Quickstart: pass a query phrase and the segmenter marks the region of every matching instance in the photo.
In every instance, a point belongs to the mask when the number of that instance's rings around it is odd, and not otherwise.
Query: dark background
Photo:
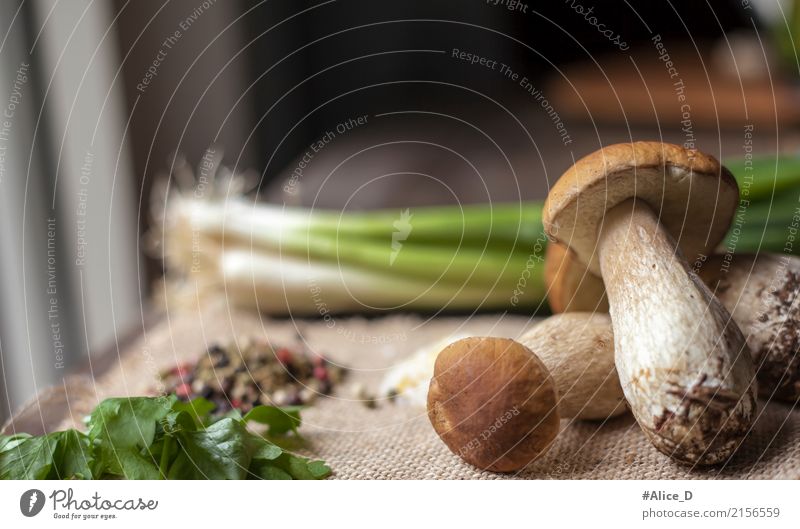
[[[198,163],[209,145],[224,147],[226,164],[260,172],[264,197],[339,208],[349,200],[348,207],[363,208],[453,201],[454,192],[462,202],[542,197],[549,181],[560,174],[577,154],[596,148],[600,125],[606,138],[633,136],[624,118],[598,125],[590,114],[564,120],[578,142],[564,148],[545,116],[512,81],[505,82],[499,73],[450,58],[453,47],[474,52],[507,63],[539,88],[571,64],[596,61],[601,72],[604,62],[645,50],[648,64],[656,62],[649,39],[659,32],[667,46],[684,47],[691,42],[698,57],[726,32],[754,30],[753,14],[735,2],[661,2],[602,1],[592,13],[622,36],[632,49],[621,52],[572,8],[580,2],[528,2],[524,13],[480,0],[379,2],[371,1],[301,2],[290,0],[218,2],[196,21],[172,50],[144,95],[134,89],[168,34],[199,5],[195,1],[117,1],[120,50],[127,54],[123,69],[128,105],[136,110],[130,122],[136,174],[145,197],[156,175],[167,168],[171,153],[181,152],[192,165]],[[448,113],[488,131],[518,170],[512,176],[497,160],[499,151],[463,124],[426,115],[403,116],[371,126],[366,133],[352,135],[315,161],[316,178],[307,177],[301,197],[280,196],[276,182],[308,145],[338,123],[356,115],[405,111]],[[345,178],[338,174],[334,188],[315,184],[347,156],[374,143],[410,140],[449,144],[454,150],[471,152],[484,179],[476,179],[462,162],[439,150],[408,146],[372,151],[352,162]],[[538,147],[534,149],[486,97],[506,107],[535,134]],[[391,172],[407,172],[406,178],[385,178],[377,189],[354,196],[366,177]],[[639,126],[644,136],[670,134],[678,123]],[[697,123],[717,144],[717,123]],[[433,174],[455,190],[449,190],[413,172]],[[446,54],[404,50],[446,50]],[[150,263],[151,272],[157,275],[157,264]],[[705,145],[712,153],[720,146]]]

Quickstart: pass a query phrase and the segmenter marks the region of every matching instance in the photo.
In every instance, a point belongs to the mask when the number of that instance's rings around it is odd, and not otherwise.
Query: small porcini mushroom
[[[755,366],[759,392],[764,398],[795,402],[800,398],[800,294],[800,257],[762,253],[761,254],[717,255],[697,259],[692,264],[700,277],[729,312],[741,330],[750,349]],[[588,273],[585,265],[579,262],[572,251],[560,243],[555,242],[548,244],[545,260],[545,281],[551,308],[556,313],[568,311],[608,311],[602,280]]]
[[[499,472],[511,472],[522,468],[536,459],[547,450],[559,431],[559,417],[556,407],[556,393],[554,383],[543,363],[524,346],[510,339],[474,337],[462,339],[446,347],[437,357],[428,395],[428,416],[435,430],[450,450],[469,463],[479,468]]]
[[[709,257],[702,265],[699,271],[700,276],[726,308],[730,311],[734,320],[742,330],[752,354],[756,369],[760,395],[766,398],[795,402],[800,398],[800,298],[800,259],[793,256],[764,253],[757,255],[737,255],[729,260],[729,256],[717,255]]]
[[[523,467],[541,455],[557,433],[558,418],[606,419],[626,412],[625,401],[614,364],[612,332],[610,318],[606,314],[570,313],[552,316],[535,325],[517,341],[501,338],[466,338],[449,345],[437,357],[428,395],[428,413],[435,430],[452,451],[474,466],[495,471],[512,471]],[[496,426],[499,420],[503,429]]]
[[[697,151],[658,142],[637,142],[606,147],[577,161],[552,188],[544,205],[543,220],[546,233],[570,247],[591,272],[603,278],[614,332],[615,363],[628,404],[640,426],[656,448],[679,461],[694,464],[715,464],[730,457],[749,431],[756,416],[754,369],[743,335],[719,301],[690,269],[683,256],[709,255],[726,233],[738,202],[738,188],[731,174],[713,158]]]

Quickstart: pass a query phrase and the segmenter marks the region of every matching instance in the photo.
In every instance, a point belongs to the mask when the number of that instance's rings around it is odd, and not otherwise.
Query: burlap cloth
[[[800,412],[785,404],[763,403],[755,429],[734,459],[724,466],[708,469],[692,469],[675,463],[651,447],[630,415],[604,422],[562,421],[562,429],[550,452],[523,471],[509,476],[480,471],[466,464],[448,450],[431,428],[424,410],[384,401],[371,410],[349,394],[349,386],[359,383],[374,391],[388,368],[419,347],[457,333],[515,337],[532,321],[521,316],[495,315],[426,318],[421,316],[397,315],[368,320],[360,317],[334,318],[328,321],[273,320],[248,313],[233,313],[223,306],[196,311],[171,312],[129,347],[121,351],[109,369],[66,381],[63,388],[49,388],[14,418],[14,429],[23,430],[53,429],[80,423],[81,417],[106,396],[151,394],[159,389],[159,371],[203,353],[210,342],[230,340],[235,336],[269,336],[275,343],[292,343],[303,338],[311,348],[352,369],[334,397],[322,399],[304,411],[302,432],[309,443],[303,452],[328,461],[337,479],[637,479],[770,478],[797,479],[800,475]]]

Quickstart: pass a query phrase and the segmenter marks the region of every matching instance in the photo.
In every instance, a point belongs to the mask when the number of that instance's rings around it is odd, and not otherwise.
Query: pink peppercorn
[[[189,384],[187,383],[182,383],[176,387],[175,392],[179,397],[188,397],[191,393],[191,388]]]
[[[285,365],[289,364],[292,360],[292,353],[288,349],[284,348],[279,348],[276,352],[276,356],[279,362]]]
[[[318,366],[314,368],[313,372],[313,376],[317,379],[321,381],[323,381],[327,379],[328,378],[328,374],[327,369],[321,366]]]

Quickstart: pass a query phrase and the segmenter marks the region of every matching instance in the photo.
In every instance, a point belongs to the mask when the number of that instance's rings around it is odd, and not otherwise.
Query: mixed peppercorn
[[[319,395],[329,395],[335,386],[343,377],[345,369],[308,350],[293,350],[286,347],[274,347],[264,341],[252,341],[244,344],[214,345],[196,363],[182,364],[163,374],[167,392],[175,392],[179,398],[187,400],[197,397],[203,397],[217,405],[215,413],[223,413],[234,408],[246,413],[254,406],[261,404],[276,406],[304,405],[312,403]]]

